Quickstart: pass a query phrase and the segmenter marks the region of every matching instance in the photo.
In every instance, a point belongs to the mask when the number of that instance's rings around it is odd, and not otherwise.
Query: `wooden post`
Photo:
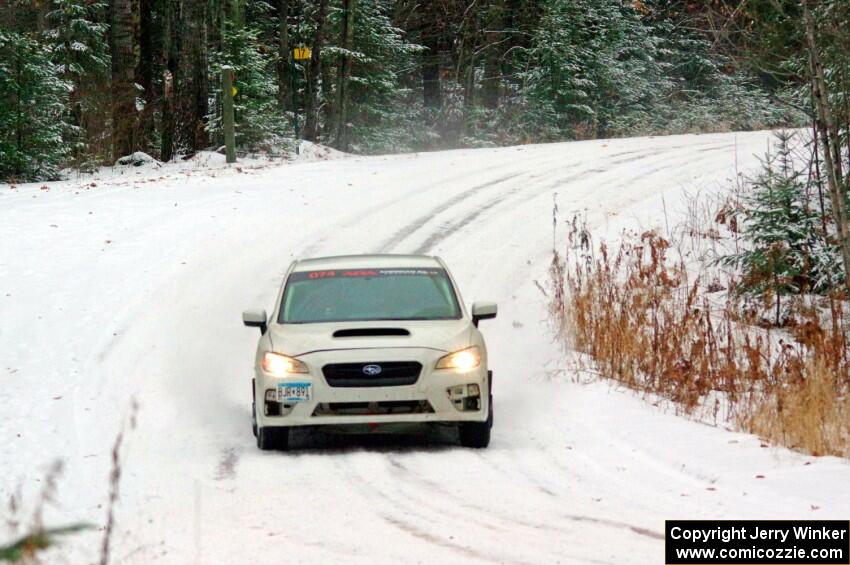
[[[222,68],[222,86],[223,90],[222,94],[223,108],[223,125],[226,155],[226,163],[236,163],[234,117],[234,107],[233,98],[234,94],[233,77],[233,71],[231,67],[226,66]]]

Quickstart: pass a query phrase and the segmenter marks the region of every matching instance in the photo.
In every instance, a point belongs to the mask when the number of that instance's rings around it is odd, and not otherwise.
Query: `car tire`
[[[461,446],[469,448],[486,448],[489,444],[491,432],[489,421],[483,422],[473,422],[461,423],[459,429],[459,437]]]
[[[460,443],[463,447],[472,448],[485,448],[489,445],[493,420],[493,413],[492,396],[489,396],[490,401],[487,420],[483,422],[467,422],[459,424],[459,435]]]
[[[259,449],[264,451],[273,450],[287,450],[289,446],[289,428],[285,427],[259,427],[257,431],[257,445]]]
[[[493,370],[488,370],[487,374],[488,380],[488,423],[490,428],[494,427],[493,426],[494,414],[493,393],[492,395],[493,385]]]
[[[488,400],[489,404],[488,420],[487,421],[489,427],[492,428],[493,426],[494,417],[493,398],[491,393]]]
[[[252,429],[255,439],[258,435],[258,428],[257,421],[256,402],[255,381],[256,380],[252,379]]]

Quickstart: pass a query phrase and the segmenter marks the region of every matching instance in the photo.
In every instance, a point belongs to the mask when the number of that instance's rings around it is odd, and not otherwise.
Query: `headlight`
[[[298,360],[281,354],[270,352],[266,352],[262,357],[261,366],[264,372],[276,377],[284,377],[289,374],[300,373],[308,373],[308,369],[306,365]]]
[[[481,355],[480,350],[476,345],[447,355],[439,359],[435,367],[437,369],[456,369],[462,371],[468,371],[479,366],[481,359]]]

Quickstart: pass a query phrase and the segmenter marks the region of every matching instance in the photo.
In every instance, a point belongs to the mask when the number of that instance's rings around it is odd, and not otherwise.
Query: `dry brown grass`
[[[577,229],[574,221],[566,258],[556,252],[550,270],[554,291],[550,308],[560,334],[575,350],[592,355],[597,372],[639,392],[672,400],[686,412],[726,419],[773,442],[815,453],[850,457],[850,344],[847,338],[844,302],[832,297],[827,308],[803,307],[801,300],[788,328],[757,327],[732,292],[717,302],[716,293],[735,284],[732,280],[719,282],[714,274],[708,282],[689,274],[685,264],[669,259],[670,242],[652,231],[627,239],[613,251],[602,244],[593,249],[586,230]]]

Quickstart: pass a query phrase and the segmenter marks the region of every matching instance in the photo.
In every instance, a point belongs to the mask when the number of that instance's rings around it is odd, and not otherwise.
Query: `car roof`
[[[293,268],[294,272],[331,269],[380,268],[443,268],[443,264],[437,257],[421,255],[385,254],[363,254],[361,255],[345,255],[313,258],[297,260]]]

